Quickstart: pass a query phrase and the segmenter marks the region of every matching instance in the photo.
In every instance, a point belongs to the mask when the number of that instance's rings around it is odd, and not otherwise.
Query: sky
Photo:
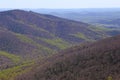
[[[76,8],[120,8],[120,0],[1,0],[0,3],[0,8],[11,8],[16,9],[27,8],[31,8],[35,9],[40,8],[47,8],[56,9],[61,8],[59,9],[63,8],[61,9]]]

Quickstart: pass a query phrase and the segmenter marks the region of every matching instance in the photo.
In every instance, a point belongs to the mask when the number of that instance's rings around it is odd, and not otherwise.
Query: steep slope
[[[29,45],[22,42],[17,38],[15,34],[7,30],[0,30],[0,50],[5,51],[12,53],[16,54],[14,53],[18,54],[21,53],[25,54],[23,53],[28,53],[24,51],[27,49],[25,48],[28,48],[33,47]],[[16,53],[17,52],[19,53]]]
[[[4,51],[9,53],[10,54],[14,54],[25,57],[27,56],[27,57],[32,59],[33,58],[37,56],[38,55],[39,57],[39,54],[38,52],[34,53],[36,52],[34,51],[39,49],[36,45],[32,44],[32,40],[26,37],[28,36],[25,36],[25,37],[19,34],[15,34],[15,33],[9,31],[5,29],[2,29],[1,27],[0,34],[0,51]],[[43,56],[45,52],[43,53],[40,54],[42,56]],[[43,51],[41,50],[40,50],[41,52]],[[18,36],[18,35],[19,35],[19,39]]]
[[[60,53],[46,59],[37,63],[37,65],[33,67],[33,69],[29,72],[18,77],[16,80],[119,80],[120,78],[120,70],[119,72],[120,66],[120,36],[115,36],[117,37],[114,37],[106,39],[93,43],[89,43],[67,49],[65,51],[61,51]]]
[[[20,57],[6,52],[0,51],[0,70],[6,69],[13,66],[19,62],[20,61]]]
[[[17,33],[26,34],[42,37],[49,38],[53,38],[51,37],[56,36],[64,39],[70,42],[74,42],[78,41],[79,42],[83,40],[81,39],[80,41],[80,39],[73,36],[72,35],[72,34],[76,34],[80,32],[85,35],[92,36],[90,35],[96,36],[91,38],[96,39],[100,37],[94,35],[96,34],[100,35],[97,33],[92,31],[87,28],[90,25],[80,22],[78,22],[64,19],[49,15],[37,14],[38,13],[29,12],[18,10],[12,10],[14,11],[9,11],[1,13],[1,17],[0,18],[3,20],[0,23],[2,24],[0,25],[5,25],[7,29]],[[48,34],[52,33],[51,34],[51,35]],[[29,26],[29,30],[28,28]],[[90,33],[92,34],[89,34]]]
[[[53,52],[55,52],[62,49],[65,49],[72,45],[77,44],[81,42],[88,41],[92,41],[104,38],[110,36],[105,33],[107,32],[97,31],[88,27],[92,25],[90,25],[85,23],[69,20],[53,16],[49,15],[35,13],[30,11],[16,10],[9,10],[11,11],[0,12],[0,50],[3,51],[16,54],[23,55],[29,54],[30,57],[34,57],[35,56],[39,57],[41,56],[45,56]],[[40,54],[40,56],[37,55]]]

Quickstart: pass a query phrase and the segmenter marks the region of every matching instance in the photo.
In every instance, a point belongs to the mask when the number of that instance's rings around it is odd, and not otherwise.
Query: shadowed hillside
[[[30,50],[34,48],[32,45],[25,43],[21,41],[20,42],[20,38],[19,40],[16,36],[17,35],[7,30],[2,29],[4,30],[2,30],[1,28],[0,33],[0,50],[5,51],[16,54],[21,55],[27,53],[26,51],[28,47],[29,51]]]
[[[66,51],[61,51],[60,53],[46,59],[37,63],[37,65],[33,67],[33,69],[29,72],[18,77],[16,80],[119,80],[120,78],[120,70],[119,72],[120,66],[120,36],[115,36],[117,37],[114,37],[106,39],[93,43],[88,43],[83,45],[70,48],[65,50]]]

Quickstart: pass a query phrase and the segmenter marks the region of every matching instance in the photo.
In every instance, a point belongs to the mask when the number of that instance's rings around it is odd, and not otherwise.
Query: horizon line
[[[97,8],[0,8],[1,9],[120,9],[120,7],[108,7],[102,8],[104,7],[101,7]]]

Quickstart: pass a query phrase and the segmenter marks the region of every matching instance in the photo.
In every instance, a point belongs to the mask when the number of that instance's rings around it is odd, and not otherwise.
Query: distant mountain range
[[[68,19],[74,20],[77,21],[81,21],[87,23],[93,23],[91,24],[95,23],[98,23],[98,21],[103,20],[110,20],[120,18],[120,8],[82,8],[84,9],[80,8],[82,9],[30,9],[33,11],[38,13],[49,14],[61,17]]]
[[[111,25],[115,26],[114,25],[118,27],[119,29],[120,25],[120,18],[115,18],[117,19],[107,20],[100,20],[99,23],[104,24]],[[113,26],[113,28],[114,28],[114,27]]]

